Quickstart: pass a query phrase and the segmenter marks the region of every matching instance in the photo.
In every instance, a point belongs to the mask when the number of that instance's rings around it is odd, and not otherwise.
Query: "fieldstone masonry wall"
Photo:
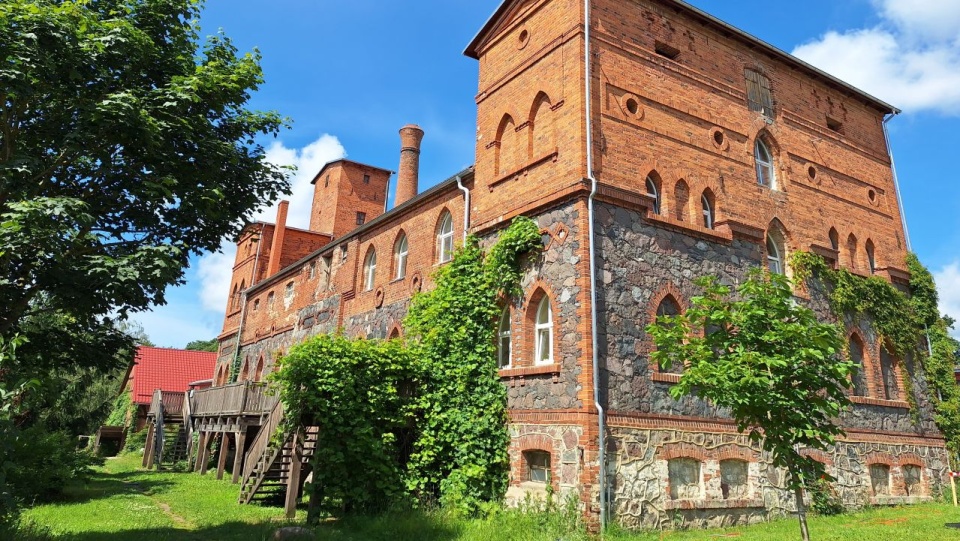
[[[786,490],[786,470],[772,466],[768,455],[743,435],[669,430],[646,430],[620,427],[611,429],[608,451],[608,477],[610,486],[612,518],[618,523],[628,528],[662,529],[676,527],[722,527],[759,522],[773,516],[781,516],[795,511],[792,492]],[[827,473],[838,479],[832,487],[844,503],[849,506],[913,503],[940,495],[948,468],[946,452],[942,447],[908,444],[840,442],[831,453],[815,457],[826,463]],[[700,497],[671,499],[668,460],[687,457],[701,463]],[[719,469],[720,460],[748,460],[748,475],[744,498],[724,500]],[[874,496],[869,466],[878,463],[890,466],[890,494]],[[904,489],[903,466],[920,465],[921,477],[919,492],[907,496]]]

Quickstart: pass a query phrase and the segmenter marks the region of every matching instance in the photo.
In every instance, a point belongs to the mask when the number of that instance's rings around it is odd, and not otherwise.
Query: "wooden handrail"
[[[233,415],[253,415],[258,416],[268,414],[275,405],[277,398],[267,392],[266,384],[255,382],[243,382],[200,390],[195,392],[191,406],[193,417]]]
[[[277,400],[264,423],[261,426],[259,433],[251,446],[244,462],[243,473],[243,477],[240,486],[244,486],[260,460],[270,452],[270,441],[283,419],[284,415],[284,409],[281,401]]]

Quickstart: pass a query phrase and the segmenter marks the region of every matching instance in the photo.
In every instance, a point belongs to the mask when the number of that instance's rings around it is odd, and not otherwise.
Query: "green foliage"
[[[91,472],[91,467],[100,462],[91,454],[77,450],[77,440],[70,435],[62,432],[50,432],[40,426],[34,426],[19,432],[13,442],[10,459],[13,464],[7,473],[7,479],[17,499],[29,505],[39,502],[52,500],[60,496],[69,484],[87,479]]]
[[[325,512],[376,511],[402,504],[411,498],[425,506],[438,501],[449,509],[476,514],[503,499],[509,468],[505,389],[499,379],[495,356],[494,327],[501,299],[517,291],[523,254],[536,253],[541,241],[536,223],[519,217],[501,234],[501,239],[486,256],[472,236],[435,275],[435,289],[415,296],[405,323],[410,342],[349,340],[341,336],[320,336],[291,349],[274,377],[287,413],[286,432],[314,422],[322,431],[315,457],[312,497]]]
[[[217,352],[219,348],[219,341],[215,338],[208,340],[195,340],[188,343],[185,347],[186,350],[209,352]]]
[[[105,425],[110,426],[126,426],[127,422],[131,419],[131,414],[135,409],[130,392],[123,392],[115,399],[113,408],[105,421]]]
[[[824,476],[818,477],[808,478],[805,488],[810,497],[810,509],[815,515],[824,516],[832,516],[842,514],[845,510],[843,503],[833,486],[832,482]]]
[[[0,271],[0,336],[21,332],[34,342],[49,344],[54,340],[37,340],[19,329],[31,315],[50,312],[67,314],[85,326],[108,313],[124,315],[163,302],[167,286],[181,282],[190,255],[219,248],[222,237],[236,234],[255,208],[288,190],[287,171],[264,160],[265,150],[254,140],[261,135],[275,135],[285,122],[279,115],[248,110],[247,101],[262,82],[259,54],[238,55],[230,40],[221,34],[201,41],[196,25],[202,8],[198,0],[8,0],[0,3],[0,56],[5,60],[0,79]]]
[[[857,317],[868,316],[883,340],[890,343],[901,359],[912,355],[922,363],[931,401],[934,406],[934,419],[947,441],[947,446],[955,460],[960,452],[960,391],[955,382],[954,372],[960,343],[949,335],[952,322],[940,314],[938,307],[938,295],[933,276],[913,253],[907,256],[907,267],[911,275],[908,295],[878,277],[866,278],[854,275],[845,269],[835,270],[828,267],[823,259],[813,254],[800,252],[794,255],[793,267],[803,279],[814,277],[828,284],[831,307],[837,317],[847,314]],[[907,377],[903,383],[915,416],[919,416],[911,378]]]
[[[692,299],[691,307],[682,315],[661,317],[647,328],[657,347],[651,358],[665,369],[676,363],[686,363],[680,382],[669,390],[674,399],[693,394],[729,411],[739,430],[771,454],[772,464],[788,470],[787,484],[794,492],[805,539],[807,534],[802,499],[806,471],[823,475],[822,465],[801,453],[801,448],[826,449],[843,433],[837,418],[851,403],[845,392],[851,385],[849,378],[855,365],[842,357],[844,341],[839,326],[820,322],[813,311],[794,301],[790,282],[784,276],[753,269],[748,278],[737,290],[736,298],[731,297],[730,288],[718,284],[714,277],[701,278],[696,283],[705,289],[703,294]]]
[[[520,260],[526,254],[536,255],[542,246],[538,227],[531,219],[519,217],[505,230],[486,257],[475,238],[471,237],[457,250],[452,261],[439,269],[435,276],[436,288],[414,297],[405,325],[421,363],[417,409],[418,435],[410,461],[408,485],[421,502],[438,498],[443,505],[472,514],[479,511],[484,502],[501,500],[506,490],[509,467],[506,407],[506,391],[499,378],[495,350],[495,321],[501,310],[500,300],[518,293],[521,275]]]
[[[350,340],[342,336],[321,335],[292,348],[284,358],[280,369],[272,378],[280,383],[280,397],[286,408],[286,434],[304,425],[318,426],[321,432],[313,458],[313,482],[309,488],[311,500],[322,511],[330,513],[381,511],[401,500],[404,492],[400,456],[400,434],[412,423],[409,394],[415,364],[410,351],[397,341]]]

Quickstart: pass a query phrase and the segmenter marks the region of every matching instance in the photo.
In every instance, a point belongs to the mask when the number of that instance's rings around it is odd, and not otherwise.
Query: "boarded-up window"
[[[880,356],[882,377],[884,386],[884,398],[888,400],[899,400],[899,388],[897,380],[896,369],[897,360],[887,351],[886,347],[882,347]]]
[[[883,464],[873,464],[869,466],[869,471],[871,479],[871,483],[874,496],[882,496],[890,494],[890,466]]]
[[[748,496],[748,463],[741,460],[724,460],[720,462],[721,484],[721,490],[724,499],[746,499]]]
[[[671,499],[675,500],[682,499],[699,499],[701,496],[701,463],[695,459],[689,458],[677,458],[668,461],[668,468],[670,495]]]
[[[746,70],[745,74],[746,78],[748,105],[750,110],[760,113],[768,117],[773,117],[773,102],[769,79],[765,76],[753,70]]]
[[[905,490],[907,496],[921,496],[921,468],[916,465],[905,465],[902,467]]]

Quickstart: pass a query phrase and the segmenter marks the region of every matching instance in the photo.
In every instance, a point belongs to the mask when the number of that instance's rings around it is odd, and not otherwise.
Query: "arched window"
[[[887,348],[883,346],[880,351],[881,374],[882,378],[884,397],[887,400],[897,400],[900,398],[899,393],[899,383],[896,369],[898,364],[897,359],[891,355]]]
[[[505,307],[500,319],[497,334],[497,346],[498,366],[501,368],[507,368],[511,366],[512,362],[511,330],[510,307]]]
[[[657,180],[651,175],[646,177],[646,186],[647,194],[654,199],[654,204],[653,213],[657,215],[661,215],[661,196]]]
[[[438,258],[438,263],[444,263],[450,261],[453,255],[453,238],[454,232],[452,216],[449,212],[445,212],[441,219],[437,232]]]
[[[830,245],[833,250],[839,251],[839,234],[835,228],[831,228],[829,232]]]
[[[249,360],[247,357],[243,362],[242,369],[238,381],[247,381],[249,378]]]
[[[261,356],[258,360],[256,368],[254,374],[254,381],[259,382],[263,380],[264,372],[264,358]]]
[[[376,267],[377,263],[376,251],[372,246],[368,251],[364,264],[364,287],[365,291],[369,291],[374,288]]]
[[[875,246],[872,240],[868,239],[865,245],[868,267],[871,274],[875,274],[876,270]]]
[[[394,267],[395,265],[394,280],[400,280],[405,278],[408,255],[408,243],[406,233],[401,233],[394,246]]]
[[[858,241],[855,235],[851,233],[847,240],[847,254],[850,267],[854,269],[858,269]]]
[[[776,177],[773,156],[767,144],[762,138],[758,137],[755,144],[755,155],[758,184],[772,189],[776,189]]]
[[[689,212],[687,207],[689,200],[690,192],[689,187],[685,180],[681,179],[676,183],[674,193],[674,200],[676,208],[676,220],[685,221]]]
[[[539,365],[553,364],[553,332],[552,311],[549,298],[545,296],[541,301],[538,307],[536,318],[535,333],[535,363]]]
[[[676,316],[680,315],[682,311],[680,305],[672,295],[668,295],[662,299],[657,307],[656,314],[657,318],[659,319],[665,316]],[[675,362],[668,368],[662,371],[663,373],[680,374],[683,372],[684,367],[683,363]]]
[[[234,310],[238,307],[239,303],[239,293],[238,295],[239,286],[235,284],[231,295],[230,304],[230,310]]]
[[[864,397],[868,396],[868,392],[866,368],[864,362],[864,357],[865,351],[863,343],[857,335],[852,335],[849,340],[848,345],[850,361],[855,364],[855,371],[852,377],[854,395]]]
[[[783,259],[784,255],[783,244],[771,231],[767,236],[766,246],[769,272],[773,274],[785,274]]]
[[[714,210],[712,201],[712,193],[708,190],[702,194],[701,199],[703,222],[705,228],[709,229],[713,229],[714,225]]]

